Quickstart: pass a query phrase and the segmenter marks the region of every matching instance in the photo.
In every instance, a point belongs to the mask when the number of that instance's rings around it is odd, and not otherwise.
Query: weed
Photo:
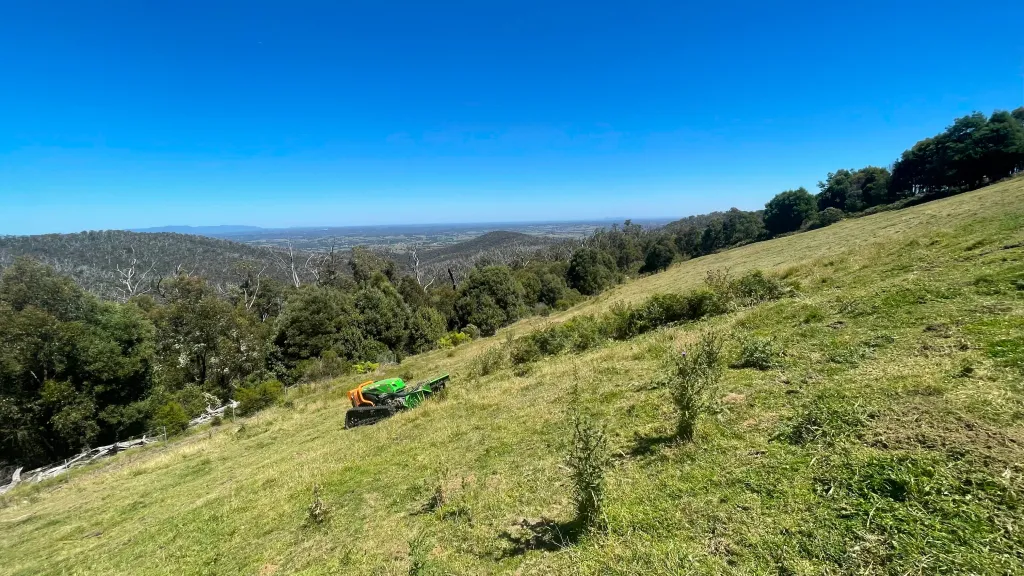
[[[806,312],[802,319],[802,323],[806,324],[810,324],[822,321],[825,319],[825,314],[820,308],[814,307]]]
[[[739,356],[730,367],[737,368],[753,368],[759,370],[768,370],[776,367],[780,364],[783,353],[776,344],[774,338],[765,338],[753,336],[748,336],[742,341]]]
[[[673,403],[677,411],[677,437],[684,442],[692,442],[697,421],[701,415],[709,411],[721,375],[720,360],[722,345],[721,339],[714,332],[705,332],[690,353],[683,352],[676,360],[673,373],[668,382]]]
[[[576,520],[584,530],[601,529],[605,526],[603,509],[604,501],[605,473],[610,462],[606,432],[583,407],[578,384],[574,384],[571,392],[570,413],[572,432],[571,442],[566,460],[570,472],[573,485],[573,499],[576,511]]]
[[[430,546],[427,540],[425,532],[418,532],[409,543],[409,556],[410,566],[408,572],[409,576],[421,576],[427,573],[427,567],[430,551]]]
[[[329,506],[321,499],[321,489],[318,484],[314,484],[313,489],[313,499],[307,509],[307,520],[310,524],[317,525],[321,525],[325,523],[329,517],[330,511]]]
[[[782,432],[777,436],[795,445],[804,445],[812,443],[821,443],[830,444],[857,433],[863,428],[868,419],[868,412],[853,400],[833,392],[823,391],[811,397],[786,424]]]

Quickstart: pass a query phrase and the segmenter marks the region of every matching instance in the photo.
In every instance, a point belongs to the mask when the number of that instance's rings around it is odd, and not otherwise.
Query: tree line
[[[319,255],[313,278],[302,283],[267,275],[250,260],[236,263],[231,285],[209,281],[192,270],[176,269],[157,292],[130,294],[112,301],[100,299],[48,265],[24,258],[17,259],[0,274],[0,463],[43,464],[88,448],[160,428],[178,432],[207,407],[235,397],[254,409],[271,403],[283,385],[364,370],[374,365],[486,335],[525,316],[564,309],[631,276],[659,271],[677,260],[705,255],[725,248],[828,225],[850,216],[899,207],[973,189],[1024,170],[1024,108],[1013,111],[959,118],[941,134],[913,145],[890,168],[870,167],[829,173],[815,195],[802,188],[780,192],[759,211],[730,210],[685,218],[660,228],[647,229],[628,221],[578,241],[567,241],[502,262],[482,258],[452,281],[427,283],[386,257],[366,248],[355,248],[343,258],[333,252]]]

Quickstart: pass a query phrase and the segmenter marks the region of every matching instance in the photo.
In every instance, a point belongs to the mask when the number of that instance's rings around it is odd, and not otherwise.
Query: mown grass
[[[1024,181],[1018,180],[901,211],[887,212],[678,264],[664,273],[630,282],[569,311],[520,323],[504,331],[518,335],[581,315],[602,315],[620,303],[638,303],[657,293],[689,293],[702,287],[708,270],[730,269],[732,276],[760,268],[799,286],[795,295],[703,319],[534,360],[527,371],[502,364],[481,372],[480,355],[502,344],[505,335],[411,358],[395,371],[424,377],[446,370],[454,376],[445,398],[371,427],[344,431],[345,391],[357,379],[311,384],[289,393],[295,408],[274,408],[253,417],[114,459],[63,481],[18,489],[0,500],[0,573],[5,574],[732,574],[1024,574],[1024,343]],[[607,428],[612,462],[605,478],[604,527],[564,542],[557,535],[574,517],[572,486],[563,462],[572,435],[567,407],[572,382],[578,381],[588,411]],[[676,354],[709,329],[726,336],[725,368],[711,415],[699,421],[693,444],[674,441],[675,412],[664,382]],[[771,361],[750,362],[749,342],[771,338]],[[308,521],[314,485],[329,513],[319,522]]]

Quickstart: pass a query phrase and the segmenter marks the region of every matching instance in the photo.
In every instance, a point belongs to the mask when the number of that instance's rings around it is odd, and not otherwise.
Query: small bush
[[[175,401],[171,401],[166,403],[156,410],[150,422],[151,428],[155,431],[161,431],[166,430],[167,435],[172,435],[180,433],[187,429],[189,422],[189,418],[181,404]]]
[[[572,430],[571,442],[566,460],[571,476],[573,487],[573,500],[576,511],[576,520],[582,530],[601,529],[604,525],[604,515],[603,511],[605,476],[610,460],[605,430],[582,408],[578,387],[574,384],[570,406],[570,414]]]
[[[576,352],[582,352],[594,348],[598,346],[607,339],[608,335],[602,322],[590,314],[576,317],[564,323],[563,328],[569,339],[571,349]]]
[[[704,333],[690,354],[683,352],[677,359],[671,376],[668,382],[672,400],[677,412],[677,437],[684,442],[692,442],[697,422],[700,416],[709,411],[721,375],[720,362],[722,343],[718,336],[710,332]]]
[[[527,336],[518,339],[510,346],[509,358],[513,365],[519,365],[532,362],[541,358],[543,354],[536,340],[533,336]]]
[[[506,347],[502,345],[495,345],[478,355],[474,364],[474,372],[481,376],[486,376],[494,373],[506,366],[508,360],[508,356]]]
[[[457,347],[472,340],[471,336],[463,332],[456,332],[454,331],[447,334],[440,339],[437,344],[439,348],[445,349],[449,349]]]
[[[729,290],[731,295],[745,304],[755,304],[780,299],[785,295],[786,289],[784,284],[779,280],[768,277],[760,270],[755,270],[748,273],[731,283]]]
[[[480,329],[476,326],[472,324],[467,324],[461,331],[462,334],[464,334],[473,340],[480,338],[481,334]]]
[[[817,216],[817,226],[822,227],[828,226],[838,222],[845,218],[845,213],[841,210],[835,207],[829,207],[824,210],[820,211]]]
[[[365,374],[373,372],[377,370],[380,366],[380,362],[373,362],[367,361],[365,362],[360,362],[353,365],[353,371],[358,374]]]
[[[778,366],[782,355],[773,338],[764,338],[751,336],[743,339],[738,359],[732,364],[732,368],[753,368],[759,370],[769,370]]]
[[[223,418],[219,415],[215,415],[210,421],[211,428],[212,427],[217,427],[223,424]]]
[[[242,416],[249,415],[274,405],[280,401],[283,397],[283,385],[280,381],[274,380],[268,380],[255,385],[236,389],[235,398],[239,403],[237,413]]]

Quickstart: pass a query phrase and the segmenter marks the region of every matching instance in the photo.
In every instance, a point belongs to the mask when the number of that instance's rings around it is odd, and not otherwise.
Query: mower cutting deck
[[[438,377],[409,387],[401,378],[391,378],[378,381],[366,381],[348,393],[352,407],[346,412],[345,428],[372,424],[389,417],[400,411],[416,407],[429,397],[439,393],[444,389],[450,378],[447,373]]]

